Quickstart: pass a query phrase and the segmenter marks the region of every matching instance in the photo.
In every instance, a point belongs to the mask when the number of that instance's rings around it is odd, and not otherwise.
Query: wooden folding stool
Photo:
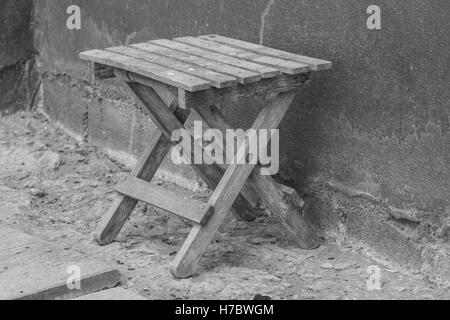
[[[90,61],[94,79],[104,79],[116,77],[124,82],[128,90],[159,129],[159,133],[154,137],[129,178],[115,189],[122,195],[101,221],[96,232],[96,241],[103,246],[113,241],[140,200],[175,214],[194,223],[193,229],[176,256],[171,272],[176,278],[186,278],[195,274],[198,263],[222,222],[231,210],[239,219],[250,220],[255,218],[253,210],[259,199],[284,224],[302,248],[309,249],[318,247],[320,242],[312,227],[301,215],[302,199],[294,190],[276,183],[272,177],[261,175],[259,165],[249,164],[215,165],[193,164],[193,168],[214,192],[206,205],[194,199],[178,199],[178,195],[150,183],[156,172],[173,145],[171,137],[174,130],[183,129],[191,110],[195,110],[209,127],[225,131],[233,128],[216,106],[229,104],[237,97],[263,97],[266,102],[253,124],[252,129],[277,129],[299,90],[310,81],[312,72],[332,68],[331,62],[298,55],[251,43],[215,35],[184,37],[171,40],[158,40],[132,45],[89,51],[79,54],[82,59]]]

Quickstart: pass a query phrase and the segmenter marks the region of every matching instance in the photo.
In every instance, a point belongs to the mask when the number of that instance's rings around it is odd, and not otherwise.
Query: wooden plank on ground
[[[162,56],[148,52],[143,51],[130,47],[119,46],[105,49],[105,50],[125,55],[131,57],[163,66],[195,76],[209,81],[213,87],[219,88],[223,88],[237,85],[238,82],[236,78],[228,75],[209,70],[199,66],[177,60],[166,56]]]
[[[193,92],[204,90],[211,87],[209,82],[203,79],[162,66],[153,63],[147,62],[124,55],[102,50],[91,50],[80,54],[81,59],[98,63],[133,72],[167,84]]]
[[[311,70],[316,71],[331,69],[332,67],[332,62],[324,60],[296,54],[272,48],[265,46],[252,43],[244,41],[217,35],[206,35],[198,37],[200,38],[229,45],[231,46],[248,50],[261,54],[267,55],[283,59],[295,61],[306,64],[310,66]]]
[[[227,55],[237,58],[273,67],[278,69],[284,73],[289,74],[298,74],[308,72],[310,69],[309,65],[302,63],[277,58],[265,55],[263,55],[250,51],[234,47],[216,42],[193,37],[181,37],[173,39],[176,41],[200,47],[214,52],[218,52]]]
[[[82,296],[73,300],[79,300],[102,301],[118,301],[122,300],[129,301],[134,301],[147,300],[142,296],[130,290],[123,289],[123,288],[118,287],[111,289],[105,290],[87,295]]]
[[[120,273],[105,262],[93,258],[86,254],[50,243],[0,224],[0,300],[40,300],[71,299],[107,288],[115,287],[120,281]],[[78,268],[81,273],[80,289],[70,289],[67,285],[70,276],[76,275],[73,268]]]
[[[207,215],[205,209],[206,205],[199,201],[179,194],[137,178],[130,176],[125,182],[118,185],[115,189],[120,193],[127,196],[149,204],[177,215],[188,220],[198,224],[204,224],[210,214],[213,210],[211,209]]]
[[[227,64],[197,56],[165,47],[164,47],[150,43],[138,43],[140,44],[131,45],[131,47],[144,51],[175,59],[195,65],[201,66],[208,69],[225,74],[227,74],[237,78],[240,83],[243,84],[260,81],[262,76],[256,72],[240,68]]]
[[[234,58],[230,56],[223,54],[217,53],[210,51],[197,47],[179,42],[163,39],[151,41],[149,42],[151,43],[194,55],[228,64],[234,66],[253,71],[260,73],[263,78],[272,78],[276,76],[281,74],[280,70],[274,68],[240,59]]]

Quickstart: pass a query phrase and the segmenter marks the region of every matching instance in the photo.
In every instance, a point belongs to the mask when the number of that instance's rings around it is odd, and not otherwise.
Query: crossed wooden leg
[[[176,278],[186,278],[195,274],[198,262],[220,226],[230,210],[245,220],[250,220],[254,217],[251,212],[251,199],[261,198],[264,204],[278,217],[296,239],[299,246],[308,249],[316,248],[319,244],[319,240],[311,226],[303,219],[296,205],[299,201],[289,201],[294,195],[288,195],[282,186],[278,184],[270,177],[261,175],[253,164],[235,164],[227,167],[224,175],[223,169],[216,165],[193,165],[194,170],[205,180],[210,188],[215,190],[204,211],[210,214],[204,223],[196,224],[175,259],[171,272]],[[186,111],[178,108],[177,98],[171,92],[152,84],[144,84],[132,81],[127,74],[117,72],[116,76],[122,78],[131,93],[158,127],[160,131],[153,139],[133,171],[131,176],[150,182],[170,149],[172,144],[170,137],[175,130],[182,129],[189,115]],[[102,219],[96,231],[95,238],[99,244],[105,245],[113,241],[136,206],[138,201],[126,196],[121,196],[113,205],[111,209]],[[289,91],[273,97],[261,111],[252,127],[257,130],[264,129],[268,130],[277,129],[294,98],[297,91]],[[197,112],[209,126],[224,131],[231,128],[218,110],[213,108],[197,108]],[[250,140],[249,145],[258,142]]]
[[[158,94],[152,87],[139,83],[133,82],[127,77],[126,73],[116,72],[116,76],[124,80],[129,91],[141,105],[143,110],[149,115],[152,120],[158,127],[160,131],[152,140],[148,147],[140,159],[131,176],[150,182],[153,178],[164,159],[169,152],[172,145],[171,136],[173,131],[182,128],[188,117],[189,113],[178,108],[175,96],[163,88],[158,88]],[[123,226],[137,205],[138,201],[128,196],[120,195],[112,205],[110,210],[102,218],[95,232],[95,241],[101,245],[106,245],[114,241]],[[194,169],[212,190],[218,185],[223,175],[223,171],[217,165],[193,165]],[[232,212],[240,219],[250,221],[255,218],[254,209],[248,201],[240,194],[233,205]]]
[[[138,203],[138,200],[126,196],[120,195],[118,197],[112,205],[110,210],[103,216],[95,232],[94,236],[97,243],[101,245],[106,245],[112,243],[119,233],[123,226],[130,216]],[[135,168],[131,175],[146,181],[150,182],[172,146],[170,142],[162,133],[158,133],[151,142]]]
[[[228,168],[224,176],[211,197],[206,208],[214,208],[214,213],[204,225],[195,226],[175,258],[171,271],[174,276],[178,278],[186,278],[195,274],[199,260],[212,240],[216,232],[227,215],[232,205],[236,198],[257,165],[249,164],[232,164]],[[283,207],[284,201],[281,194],[281,190],[270,177],[260,177],[253,175],[254,186],[262,193],[261,197],[268,207],[281,217],[283,222],[288,226],[290,231],[297,232],[291,227],[300,221],[302,231],[306,233],[302,238],[300,243],[305,244],[310,248],[317,247],[319,243],[317,238],[309,225],[295,212],[296,219],[288,215],[293,215],[292,210],[287,207]],[[252,127],[255,130],[267,129],[268,130],[277,129],[298,91],[290,91],[292,92],[282,93],[272,101],[267,104],[259,114]],[[248,145],[257,142],[255,137],[251,137]]]
[[[256,168],[250,175],[249,179],[245,185],[244,188],[253,190],[260,198],[265,206],[276,216],[287,229],[300,248],[307,249],[312,249],[316,248],[320,245],[320,241],[313,227],[305,220],[301,214],[301,210],[303,201],[294,190],[286,187],[275,182],[271,176],[265,176],[260,174],[260,168]],[[211,128],[219,129],[224,135],[227,129],[232,129],[225,118],[217,107],[213,106],[199,106],[196,110],[202,118]]]

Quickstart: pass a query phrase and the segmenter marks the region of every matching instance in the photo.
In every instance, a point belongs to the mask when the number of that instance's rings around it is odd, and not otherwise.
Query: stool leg
[[[202,120],[211,128],[217,129],[221,131],[224,137],[227,129],[232,129],[232,126],[228,124],[225,118],[217,107],[213,105],[209,106],[201,106],[199,107],[193,106]],[[260,204],[260,197],[256,191],[250,183],[246,183],[242,189],[241,192],[242,197],[252,206],[255,211]],[[226,171],[227,167],[226,164],[223,166]]]
[[[214,212],[206,224],[202,226],[197,225],[193,229],[177,255],[171,269],[172,274],[177,278],[186,278],[195,274],[198,262],[220,226],[227,215],[233,203],[243,187],[256,165],[251,164],[239,165],[234,164],[229,166],[224,176],[208,202],[208,208],[214,208]],[[263,129],[269,130],[278,128],[279,125],[296,95],[297,91],[280,94],[274,101],[267,104],[260,113],[251,128],[258,130]],[[257,143],[255,136],[249,143]]]
[[[138,201],[129,197],[120,195],[115,201],[108,212],[103,216],[95,232],[95,239],[98,244],[103,245],[107,245],[114,241],[114,240],[133,211],[136,206]],[[154,138],[132,173],[132,175],[146,181],[151,181],[155,174],[171,147],[171,141],[160,133],[154,137]]]
[[[312,226],[301,214],[295,204],[287,201],[280,185],[275,182],[271,176],[263,176],[259,173],[260,169],[256,169],[251,175],[249,180],[258,191],[264,204],[274,215],[278,217],[281,222],[293,237],[300,248],[309,250],[318,248],[321,243],[320,239]]]
[[[300,248],[307,249],[314,249],[320,246],[320,240],[310,223],[303,218],[298,209],[298,208],[288,202],[283,195],[278,184],[269,176],[262,176],[256,168],[251,174],[249,179],[245,185],[241,192],[248,200],[256,197],[263,200],[264,205],[276,216],[280,219],[281,223],[286,227],[288,231],[293,237]],[[219,129],[224,135],[226,130],[233,128],[227,121],[218,108],[214,106],[196,108],[197,112],[210,127]]]

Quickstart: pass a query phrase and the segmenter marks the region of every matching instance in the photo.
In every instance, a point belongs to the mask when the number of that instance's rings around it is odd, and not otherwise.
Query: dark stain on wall
[[[75,110],[77,106],[60,102],[66,98],[58,97],[58,77],[63,74],[81,85],[88,80],[86,65],[77,58],[80,51],[174,36],[217,33],[275,47],[280,49],[333,61],[335,69],[316,74],[314,81],[297,99],[282,127],[282,169],[278,178],[289,182],[298,189],[308,201],[310,219],[329,237],[339,234],[368,245],[395,261],[421,269],[427,245],[448,245],[450,222],[450,41],[450,2],[441,0],[377,1],[382,10],[382,30],[368,30],[366,26],[367,8],[374,1],[346,0],[260,0],[250,1],[228,0],[177,0],[93,1],[41,0],[36,8],[40,26],[35,34],[40,52],[41,72],[52,74],[52,80],[45,83],[47,91],[52,92],[52,101],[47,101],[49,110],[58,109],[58,114],[64,114],[64,108],[70,108],[70,116],[57,119],[69,126],[73,123],[82,123],[83,113]],[[237,125],[247,126],[260,106],[257,101],[237,101],[225,109]],[[120,103],[130,106],[125,94],[111,82],[96,85],[100,92],[115,92],[114,104],[99,93],[103,108],[116,108],[120,114]],[[87,107],[86,112],[93,115],[91,126],[97,126],[97,122],[110,121],[115,127],[130,128],[128,117],[98,117],[98,104],[83,100]],[[82,30],[68,31],[65,27],[66,9],[69,4],[78,4],[82,10]],[[124,151],[139,150],[130,147],[132,132],[119,140],[129,140],[113,146]],[[90,138],[99,143],[109,143],[97,135]],[[80,89],[72,92],[74,96],[83,97]]]
[[[32,25],[33,17],[33,0],[4,0],[0,2],[0,113],[4,114],[23,109],[27,109],[32,105],[37,93],[38,84],[38,76],[35,70],[33,35]]]

